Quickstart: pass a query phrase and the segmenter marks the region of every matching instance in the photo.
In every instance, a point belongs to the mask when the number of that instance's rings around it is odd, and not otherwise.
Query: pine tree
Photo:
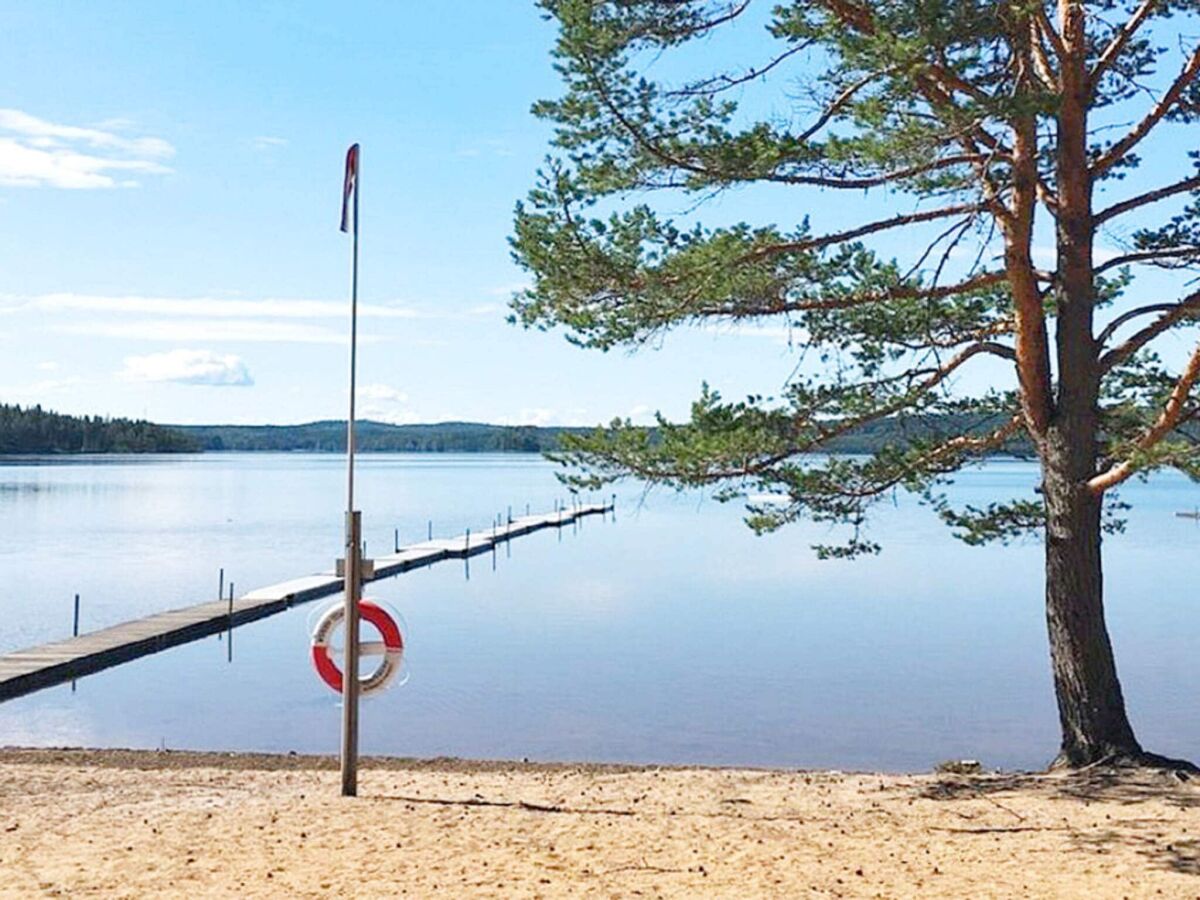
[[[1200,267],[1200,98],[1197,0],[1010,0],[784,0],[765,10],[750,0],[541,0],[560,30],[554,56],[566,93],[535,105],[535,114],[555,124],[555,152],[517,215],[512,248],[533,284],[514,300],[514,319],[528,327],[561,328],[585,347],[635,346],[682,324],[780,319],[822,367],[793,376],[782,395],[729,402],[706,387],[687,422],[642,429],[621,422],[571,446],[564,456],[583,485],[629,476],[676,486],[714,486],[725,496],[764,490],[787,494],[787,504],[751,509],[750,525],[764,531],[803,517],[849,524],[848,540],[817,552],[843,558],[879,549],[862,531],[872,504],[898,488],[917,493],[971,544],[1040,532],[1045,544],[1045,603],[1062,738],[1058,765],[1164,763],[1142,749],[1129,723],[1103,612],[1101,534],[1120,525],[1113,489],[1131,477],[1169,466],[1200,477],[1200,452],[1186,429],[1199,410],[1200,345],[1175,367],[1154,352],[1155,339],[1195,324],[1200,292],[1178,275],[1150,281],[1182,285],[1172,297],[1137,296],[1147,273]],[[682,193],[702,212],[707,198],[748,184],[778,192],[815,218],[840,195],[873,192],[877,214],[840,230],[822,230],[806,216],[789,225],[698,225],[696,215],[664,215],[662,199]],[[1039,498],[954,509],[941,487],[952,472],[1016,441],[1033,449],[1042,470]],[[813,457],[841,436],[882,421],[911,427],[868,458]],[[767,15],[762,57],[720,70],[707,54],[733,28],[742,53],[749,22]],[[956,386],[985,359],[1010,380],[985,392]],[[1154,136],[1158,144],[1153,176],[1129,177]],[[1035,261],[1038,235],[1056,245],[1052,269]],[[1101,228],[1123,249],[1107,259],[1096,253]],[[706,60],[699,77],[666,76]]]

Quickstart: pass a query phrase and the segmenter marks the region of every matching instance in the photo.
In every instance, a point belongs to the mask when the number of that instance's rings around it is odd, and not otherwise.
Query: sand
[[[558,897],[1200,897],[1200,783],[1170,773],[956,776],[907,776],[805,772],[371,760],[365,763],[358,799],[340,798],[331,759],[168,752],[0,750],[0,896]]]

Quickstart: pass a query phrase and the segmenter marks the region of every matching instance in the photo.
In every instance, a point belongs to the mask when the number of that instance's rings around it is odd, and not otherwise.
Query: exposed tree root
[[[1119,748],[1086,755],[1064,751],[1051,763],[1048,770],[1059,772],[1085,772],[1099,769],[1116,770],[1149,769],[1175,773],[1185,778],[1200,775],[1200,767],[1187,760],[1171,758],[1136,748]]]

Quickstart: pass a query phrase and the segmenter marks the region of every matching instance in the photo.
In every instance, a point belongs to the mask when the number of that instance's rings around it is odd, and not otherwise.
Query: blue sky
[[[513,203],[527,192],[547,148],[548,129],[529,115],[530,103],[559,89],[548,58],[554,29],[525,1],[373,4],[227,3],[0,3],[4,33],[0,63],[0,138],[27,151],[40,142],[77,156],[39,169],[25,153],[0,175],[0,399],[74,412],[140,416],[171,422],[294,422],[344,416],[348,242],[337,230],[342,158],[349,142],[363,144],[360,408],[365,415],[397,422],[454,419],[541,423],[590,423],[658,408],[681,416],[705,377],[742,391],[787,376],[786,347],[778,336],[682,335],[655,352],[601,354],[578,350],[557,336],[523,332],[505,322],[507,299],[524,276],[508,257]],[[777,365],[760,365],[764,345]]]
[[[363,145],[360,409],[365,416],[394,422],[460,419],[534,424],[593,423],[616,416],[683,415],[705,378],[728,395],[777,390],[796,364],[782,329],[770,327],[679,333],[636,355],[578,350],[558,336],[524,332],[505,323],[506,301],[525,276],[508,258],[513,204],[526,193],[547,150],[549,129],[528,114],[531,102],[560,92],[549,58],[553,29],[527,0],[466,0],[454,3],[304,3],[0,2],[0,401],[40,404],[66,412],[137,416],[171,422],[286,423],[345,416],[348,239],[337,231],[342,158],[351,141]],[[810,194],[802,207],[766,205],[752,190],[717,204],[715,218],[755,218],[764,210],[809,213],[817,226],[838,227],[866,204],[894,209],[888,200]]]

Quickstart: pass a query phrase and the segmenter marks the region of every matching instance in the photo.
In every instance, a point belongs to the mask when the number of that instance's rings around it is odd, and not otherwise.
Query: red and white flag
[[[357,187],[359,160],[359,144],[355,143],[347,151],[345,166],[342,209],[340,231],[345,232],[350,230],[349,226],[351,214],[351,195],[354,194],[354,233],[357,234],[358,225],[357,216]]]

